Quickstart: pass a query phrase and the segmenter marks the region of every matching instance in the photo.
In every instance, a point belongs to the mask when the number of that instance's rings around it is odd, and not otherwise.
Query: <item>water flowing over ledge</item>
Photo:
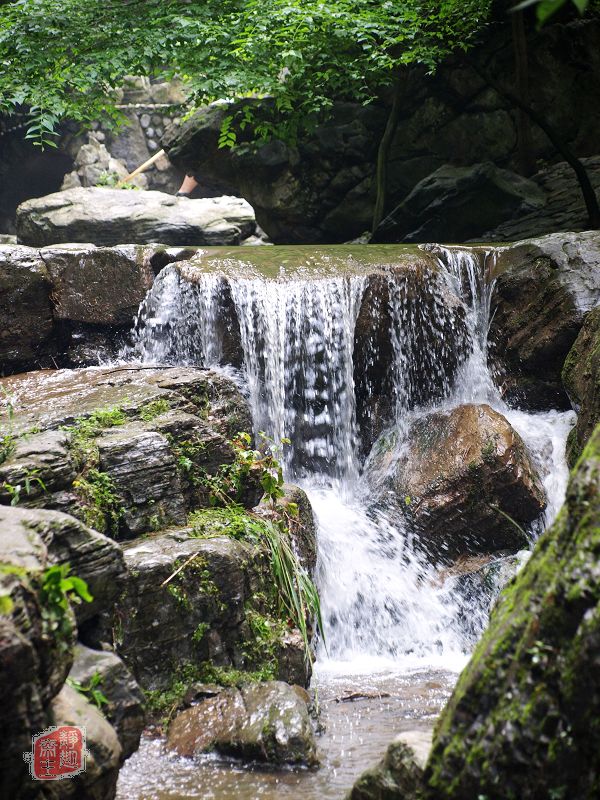
[[[445,578],[414,546],[414,532],[397,513],[372,504],[363,459],[378,432],[393,427],[397,454],[401,453],[410,422],[434,410],[447,411],[465,403],[485,403],[505,416],[523,438],[549,498],[546,514],[530,528],[534,537],[555,515],[563,499],[567,474],[563,450],[573,414],[553,412],[534,414],[509,409],[495,386],[486,358],[496,252],[491,248],[433,247],[361,247],[357,258],[349,248],[265,248],[240,257],[230,251],[205,251],[191,261],[165,267],[141,307],[131,348],[123,355],[146,362],[191,364],[234,370],[250,400],[255,428],[277,441],[286,436],[293,442],[284,455],[287,476],[308,490],[319,521],[318,579],[326,627],[327,649],[320,645],[318,667],[351,670],[360,663],[365,670],[435,663],[459,664],[485,625],[493,590],[465,606],[453,576]],[[370,440],[365,434],[365,420],[376,429]]]

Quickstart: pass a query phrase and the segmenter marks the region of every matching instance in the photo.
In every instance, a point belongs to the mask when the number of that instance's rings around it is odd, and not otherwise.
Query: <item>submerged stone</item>
[[[223,691],[216,696],[204,700],[179,714],[170,727],[166,746],[181,756],[194,756],[213,750],[231,756],[278,765],[315,766],[318,762],[313,732],[304,693],[296,687],[280,682],[267,682]]]
[[[431,746],[432,731],[424,730],[404,731],[389,745],[383,758],[377,765],[362,773],[347,795],[345,800],[423,800],[422,783],[423,771]]]

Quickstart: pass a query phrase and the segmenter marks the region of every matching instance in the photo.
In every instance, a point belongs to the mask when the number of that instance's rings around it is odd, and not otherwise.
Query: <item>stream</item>
[[[458,578],[433,567],[411,546],[411,531],[393,510],[372,506],[371,485],[378,478],[361,459],[354,372],[355,329],[372,262],[383,265],[391,324],[391,366],[395,447],[399,455],[408,426],[417,416],[467,403],[486,403],[505,416],[521,436],[542,479],[548,501],[546,512],[528,531],[532,542],[554,518],[564,499],[568,471],[564,455],[566,438],[575,418],[572,412],[527,413],[506,407],[488,367],[487,338],[491,314],[493,253],[482,248],[431,247],[440,268],[427,302],[417,302],[405,283],[384,267],[402,247],[359,247],[351,253],[348,248],[254,248],[251,254],[208,252],[193,281],[183,280],[176,265],[165,266],[140,309],[131,346],[122,355],[123,359],[162,364],[191,364],[222,369],[237,379],[250,402],[256,434],[264,430],[275,443],[288,436],[292,443],[283,453],[286,478],[307,490],[318,523],[317,583],[321,598],[326,642],[319,641],[312,687],[318,693],[323,731],[317,739],[323,766],[317,771],[276,771],[247,767],[210,756],[192,762],[166,755],[160,738],[144,737],[139,751],[127,761],[119,776],[119,800],[155,800],[289,798],[340,800],[361,772],[380,758],[392,738],[401,731],[431,729],[474,645],[484,629],[495,595],[528,553],[498,563],[483,591],[461,593]],[[449,296],[460,299],[465,310],[466,328],[448,334]],[[419,370],[442,389],[417,404]],[[450,356],[460,353],[457,373],[450,377],[439,354],[440,336]],[[235,308],[242,353],[232,355],[233,318],[230,309]],[[368,695],[352,700],[342,700],[349,693]]]

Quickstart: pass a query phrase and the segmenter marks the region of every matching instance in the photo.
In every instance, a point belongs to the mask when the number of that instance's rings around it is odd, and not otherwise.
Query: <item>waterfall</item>
[[[448,409],[465,402],[486,402],[506,416],[524,440],[542,476],[549,498],[547,521],[551,521],[564,497],[567,473],[563,450],[572,415],[563,413],[529,414],[508,409],[495,386],[487,364],[487,342],[493,286],[488,280],[494,254],[481,248],[435,247],[428,248],[439,264],[422,283],[414,283],[420,273],[379,267],[370,275],[354,270],[326,276],[305,271],[268,278],[192,269],[181,265],[169,265],[159,274],[140,311],[127,357],[149,362],[235,369],[252,408],[255,432],[263,431],[277,442],[287,436],[293,443],[284,456],[286,477],[299,483],[309,494],[319,525],[317,571],[327,643],[319,652],[319,664],[406,664],[441,659],[446,662],[467,649],[483,627],[491,597],[482,598],[466,632],[461,620],[466,610],[453,581],[443,581],[412,547],[412,533],[396,513],[369,509],[368,492],[360,473],[360,441],[364,419],[371,414],[374,385],[372,371],[382,348],[376,329],[378,318],[384,313],[390,353],[377,401],[381,407],[389,390],[389,420],[394,424],[400,450],[411,418],[429,408]],[[357,359],[357,326],[366,324],[369,332],[359,365]],[[268,248],[271,263],[278,248]]]

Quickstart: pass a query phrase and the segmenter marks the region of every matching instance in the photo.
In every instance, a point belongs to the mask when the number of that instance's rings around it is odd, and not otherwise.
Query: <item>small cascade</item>
[[[124,356],[150,362],[234,368],[252,408],[255,432],[263,431],[276,442],[285,437],[293,442],[284,455],[286,476],[307,489],[319,524],[318,578],[328,649],[319,651],[319,662],[416,663],[455,656],[471,646],[485,624],[490,598],[482,598],[480,609],[471,610],[469,625],[461,623],[474,599],[465,603],[453,581],[444,581],[412,548],[412,533],[397,513],[369,510],[368,493],[360,474],[361,442],[365,422],[378,408],[387,407],[387,423],[393,423],[399,451],[413,417],[428,410],[446,410],[464,403],[487,403],[506,416],[523,438],[541,474],[550,500],[545,521],[550,522],[563,500],[567,474],[563,450],[572,414],[527,414],[509,409],[495,387],[487,363],[487,336],[491,313],[493,252],[480,248],[428,247],[439,267],[417,281],[416,271],[388,268],[311,277],[304,272],[274,278],[235,276],[212,266],[212,271],[187,270],[185,265],[170,265],[162,271],[141,307],[131,346]],[[271,262],[277,248],[269,248]]]

